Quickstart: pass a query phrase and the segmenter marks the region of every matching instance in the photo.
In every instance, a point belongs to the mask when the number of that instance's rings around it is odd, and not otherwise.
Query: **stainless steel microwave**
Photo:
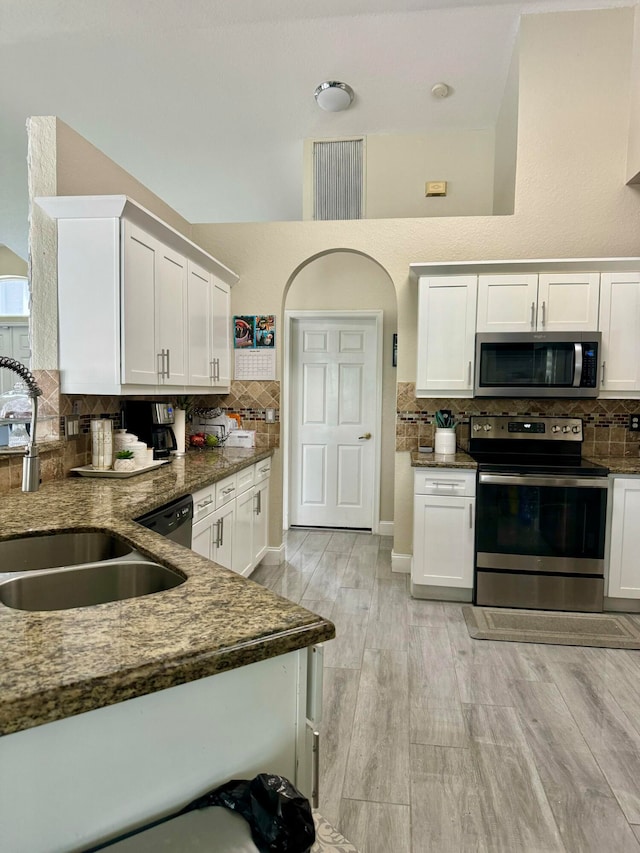
[[[511,333],[477,333],[476,338],[476,350],[474,396],[492,397],[571,397],[593,398],[598,396],[599,382],[599,362],[602,335],[598,332],[515,332]]]

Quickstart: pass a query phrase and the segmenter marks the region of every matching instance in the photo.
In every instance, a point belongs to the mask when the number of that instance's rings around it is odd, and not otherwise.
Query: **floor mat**
[[[607,648],[640,649],[640,618],[632,615],[615,613],[597,614],[521,610],[504,608],[476,607],[466,604],[462,609],[469,634],[472,638],[516,642],[586,646]]]
[[[311,849],[311,853],[358,853],[357,849],[349,842],[320,814],[314,810],[314,820],[316,828],[316,841]]]

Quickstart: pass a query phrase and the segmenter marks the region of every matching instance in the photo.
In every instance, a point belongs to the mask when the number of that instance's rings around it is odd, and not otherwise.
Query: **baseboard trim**
[[[269,547],[261,561],[262,564],[267,565],[280,565],[285,560],[285,546],[284,543],[277,547]]]
[[[412,554],[399,554],[392,551],[391,558],[391,566],[392,572],[407,574],[411,574]]]
[[[379,521],[378,524],[377,531],[376,531],[379,535],[386,536],[394,536],[394,521]]]
[[[630,599],[614,597],[609,597],[605,596],[603,606],[604,611],[619,612],[640,613],[640,599]]]
[[[411,583],[411,597],[419,599],[447,601],[462,602],[471,602],[473,598],[473,590],[469,589],[452,587],[444,587]]]

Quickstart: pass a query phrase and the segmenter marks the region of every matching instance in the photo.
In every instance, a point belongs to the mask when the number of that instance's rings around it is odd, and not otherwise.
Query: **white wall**
[[[378,219],[400,217],[489,215],[493,210],[494,133],[491,128],[471,131],[444,131],[427,134],[382,134],[366,136],[366,218]],[[447,196],[425,198],[425,185],[426,181],[448,181]]]
[[[28,272],[28,266],[27,262],[18,256],[5,245],[0,245],[0,276],[27,276]]]
[[[633,183],[640,183],[640,7],[636,6],[635,10],[633,36],[633,56],[631,74],[631,86],[629,95],[630,103],[630,114],[627,171],[627,181]]]
[[[519,96],[519,48],[516,44],[512,58],[495,131],[494,188],[493,211],[495,215],[509,215],[514,213],[514,203],[517,163],[518,104]]]

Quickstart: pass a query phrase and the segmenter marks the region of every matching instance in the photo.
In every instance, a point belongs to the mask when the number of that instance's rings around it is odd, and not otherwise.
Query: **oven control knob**
[[[572,433],[576,434],[580,432],[580,428],[578,425],[574,425],[571,429]]]
[[[553,426],[552,424],[551,431],[554,433],[558,433],[560,430],[560,426],[556,424],[554,424]]]
[[[488,424],[484,424],[483,429],[487,432],[491,430],[492,428],[491,424],[487,423]]]
[[[483,427],[479,424],[474,424],[473,429],[474,432],[480,431],[482,428]]]
[[[567,425],[566,425],[562,427],[562,431],[563,433],[567,433],[570,431],[570,427]]]

